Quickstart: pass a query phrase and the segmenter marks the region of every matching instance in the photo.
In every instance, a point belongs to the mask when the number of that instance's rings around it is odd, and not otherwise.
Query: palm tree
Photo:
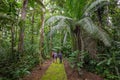
[[[108,4],[109,2],[106,0],[98,0],[93,2],[91,1],[86,2],[83,0],[78,1],[76,0],[67,0],[66,2],[67,10],[63,12],[68,15],[66,16],[68,17],[60,15],[58,16],[53,16],[48,19],[46,23],[51,25],[52,26],[53,26],[53,30],[52,28],[51,32],[54,32],[56,29],[59,30],[62,28],[66,27],[66,29],[70,31],[72,39],[73,45],[73,50],[77,50],[84,51],[86,48],[86,44],[85,46],[86,41],[86,37],[88,40],[89,38],[92,39],[98,39],[102,41],[106,46],[110,46],[110,42],[109,38],[110,39],[108,35],[102,28],[95,25],[91,18],[92,15],[91,14],[96,10],[104,5]],[[88,45],[90,44],[92,43],[88,43]],[[57,22],[57,25],[54,24],[56,24]],[[52,25],[56,25],[54,26]]]

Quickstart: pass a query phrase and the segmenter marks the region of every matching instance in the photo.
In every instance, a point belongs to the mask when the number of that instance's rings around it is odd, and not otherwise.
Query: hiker
[[[61,64],[62,62],[62,53],[60,51],[58,55],[60,62]]]
[[[54,55],[54,61],[56,64],[57,60],[57,53],[55,51],[53,55]]]
[[[52,52],[52,58],[54,61],[54,52]]]

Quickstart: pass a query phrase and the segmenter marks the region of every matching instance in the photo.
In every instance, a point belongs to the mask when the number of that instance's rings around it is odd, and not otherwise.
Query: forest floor
[[[38,65],[34,68],[33,69],[31,72],[31,74],[29,74],[22,79],[25,80],[40,80],[42,76],[43,76],[45,72],[48,68],[52,62],[52,60],[49,60],[45,61],[42,65],[40,70],[40,65]]]
[[[81,76],[79,75],[77,70],[71,68],[70,65],[66,59],[64,62],[66,74],[67,74],[67,80],[104,80],[104,79],[97,75],[93,73],[89,72],[88,72],[85,70],[81,70],[82,75]]]
[[[31,72],[32,73],[28,75],[23,78],[23,80],[103,80],[102,78],[92,73],[88,72],[84,70],[83,71],[82,77],[81,75],[80,77],[77,71],[78,70],[73,70],[70,66],[68,62],[65,60],[64,61],[62,64],[58,63],[53,63],[52,60],[48,60],[44,62],[40,70],[40,66],[39,65],[34,68]]]

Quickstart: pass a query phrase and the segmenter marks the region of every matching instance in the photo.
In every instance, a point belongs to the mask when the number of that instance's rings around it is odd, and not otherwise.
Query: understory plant
[[[25,49],[24,53],[22,54],[17,54],[19,53],[15,51],[14,53],[11,53],[11,49],[9,45],[7,44],[9,43],[3,43],[0,45],[0,76],[1,77],[0,80],[2,79],[3,80],[16,80],[20,79],[24,76],[28,74],[30,74],[31,69],[38,64],[39,64],[39,55],[37,49],[38,49],[37,47],[39,46],[35,45],[29,45],[30,43],[25,44],[25,46],[27,46]],[[6,48],[5,44],[6,45],[8,46]],[[3,46],[1,46],[1,45],[5,45]],[[35,48],[32,48],[33,47]]]
[[[76,68],[78,72],[83,68],[84,60],[84,59],[86,52],[81,51],[81,52],[77,50],[78,51],[75,51],[69,55],[68,61],[70,62],[70,66],[75,69]],[[79,57],[78,58],[78,56],[79,56]]]
[[[104,79],[105,80],[120,80],[120,67],[119,69],[120,63],[120,59],[119,55],[120,57],[119,51],[119,47],[116,48],[117,45],[113,45],[112,47],[108,48],[106,47],[104,51],[104,53],[100,53],[96,56],[99,58],[95,59],[91,58],[88,53],[87,55],[86,55],[84,59],[84,64],[83,65],[86,70],[90,72],[92,72],[96,74],[101,75]]]

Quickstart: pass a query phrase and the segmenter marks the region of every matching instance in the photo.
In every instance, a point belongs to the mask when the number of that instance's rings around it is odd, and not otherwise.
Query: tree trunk
[[[76,44],[76,48],[78,49],[75,50],[80,50],[81,52],[81,37],[80,26],[76,26],[76,29],[74,31],[75,36],[76,38],[75,37],[76,41],[75,39]]]
[[[80,26],[76,26],[77,32],[76,31],[77,35],[76,33],[77,39],[77,48],[79,51],[78,57],[78,61],[81,61],[82,63],[81,55],[82,57],[81,50],[81,44],[82,46],[81,41],[81,35]]]
[[[74,33],[70,35],[72,35],[71,38],[72,36],[72,41],[73,51],[76,51],[77,49],[76,37]]]
[[[40,67],[42,63],[42,58],[44,57],[43,52],[44,54],[44,28],[45,16],[45,12],[44,8],[41,8],[42,12],[41,10],[41,23],[40,36]]]
[[[50,35],[50,44],[49,42],[50,46],[49,45],[50,52],[50,56],[52,56],[52,35]],[[52,30],[50,26],[49,29],[50,27],[50,32]]]
[[[25,26],[24,23],[25,25],[26,12],[28,1],[29,0],[23,0],[23,3],[21,15],[22,26],[20,26],[19,40],[18,48],[18,52],[21,53],[23,52],[24,46],[24,30]]]
[[[84,44],[82,36],[82,31],[80,27],[81,26],[76,26],[76,30],[75,28],[74,33],[76,37],[75,42],[76,46],[76,50],[80,51],[79,52],[78,57],[78,61],[84,62],[83,61],[84,54],[83,56],[82,52],[84,51]]]
[[[61,37],[61,45],[60,43],[61,47],[62,48],[64,40],[64,35],[62,33],[66,34],[63,32],[65,31],[61,31],[60,33]]]
[[[32,28],[31,31],[32,33],[31,42],[32,46],[34,42],[34,12],[33,10],[32,17],[32,21],[31,19],[32,24]]]
[[[15,35],[15,30],[12,24],[11,31],[11,52],[14,53],[15,40],[15,36],[14,33]]]

